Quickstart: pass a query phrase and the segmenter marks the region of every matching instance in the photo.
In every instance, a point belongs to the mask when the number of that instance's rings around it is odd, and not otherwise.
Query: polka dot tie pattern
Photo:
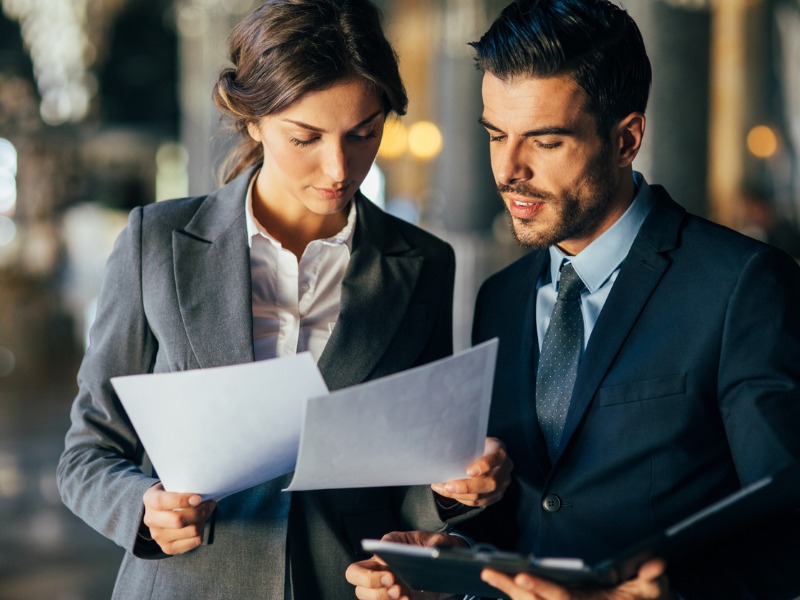
[[[536,391],[536,407],[539,424],[544,434],[550,457],[554,458],[562,433],[583,348],[583,319],[580,307],[580,296],[585,286],[571,264],[567,263],[561,267],[559,290],[548,328],[543,339],[537,374]]]

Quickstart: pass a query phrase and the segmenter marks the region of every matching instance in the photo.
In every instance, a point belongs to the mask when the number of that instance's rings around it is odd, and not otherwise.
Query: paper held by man
[[[298,490],[428,484],[464,477],[467,465],[483,453],[497,350],[495,339],[453,356],[394,375],[330,393],[310,353],[233,366],[178,372],[115,377],[111,381],[162,483],[168,491],[196,493],[216,500],[295,470],[289,490]]]

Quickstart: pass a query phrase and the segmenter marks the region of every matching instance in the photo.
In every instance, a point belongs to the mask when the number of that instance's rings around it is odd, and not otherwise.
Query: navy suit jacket
[[[578,556],[590,562],[603,559],[724,496],[798,459],[798,408],[800,404],[800,268],[782,252],[688,213],[654,185],[657,200],[634,242],[591,335],[580,366],[558,452],[551,465],[535,414],[535,379],[539,352],[536,333],[536,282],[548,264],[548,251],[535,251],[488,279],[478,295],[473,332],[474,344],[498,336],[500,343],[489,434],[504,439],[515,465],[515,482],[504,500],[476,520],[469,532],[483,541],[541,556]],[[704,597],[736,597],[746,584],[731,583],[730,595],[720,596],[722,578],[730,581],[730,574],[705,575],[675,566],[673,580],[689,592],[708,584]],[[782,549],[797,560],[800,554],[796,545]],[[731,561],[720,559],[720,569],[725,570]],[[787,428],[783,415],[796,420]]]

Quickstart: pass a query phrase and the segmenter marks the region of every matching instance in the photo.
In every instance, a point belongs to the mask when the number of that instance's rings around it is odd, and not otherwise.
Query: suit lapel
[[[676,247],[678,235],[685,210],[672,201],[661,186],[651,186],[656,196],[656,202],[636,238],[594,327],[579,369],[558,452],[556,463],[574,435],[608,371],[612,365],[635,323],[670,263],[664,253]]]
[[[351,258],[343,281],[340,314],[331,336],[319,360],[318,365],[330,389],[338,389],[364,381],[377,364],[394,337],[405,314],[422,267],[423,257],[408,255],[411,249],[378,208],[358,193],[357,198],[357,222]]]
[[[173,232],[173,257],[177,291],[183,323],[193,351],[202,368],[253,362],[251,279],[244,204],[252,169],[208,197],[185,228]]]
[[[548,472],[550,463],[545,440],[538,423],[538,417],[536,411],[536,377],[540,352],[537,331],[536,300],[538,291],[537,284],[543,272],[549,264],[549,254],[546,250],[536,253],[527,279],[530,283],[528,294],[524,301],[524,313],[521,319],[510,321],[524,323],[518,335],[522,336],[521,345],[513,347],[529,348],[530,371],[521,368],[522,373],[529,372],[531,382],[530,393],[517,394],[518,409],[522,422],[529,424],[523,428],[530,452],[538,459],[532,462],[536,467],[542,481]]]

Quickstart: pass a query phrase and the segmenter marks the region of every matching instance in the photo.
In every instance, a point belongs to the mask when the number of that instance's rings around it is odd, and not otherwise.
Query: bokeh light
[[[434,123],[427,121],[420,121],[415,123],[410,127],[408,135],[408,144],[410,153],[416,158],[424,160],[428,160],[433,158],[441,152],[443,144],[443,140],[442,135],[439,129]]]
[[[752,154],[759,158],[768,158],[772,156],[777,152],[778,146],[778,139],[776,134],[770,126],[763,125],[759,125],[752,128],[747,136],[747,147]]]
[[[382,141],[378,151],[378,156],[387,159],[392,159],[400,157],[406,150],[408,146],[408,130],[402,122],[396,119],[388,119],[385,124]]]

